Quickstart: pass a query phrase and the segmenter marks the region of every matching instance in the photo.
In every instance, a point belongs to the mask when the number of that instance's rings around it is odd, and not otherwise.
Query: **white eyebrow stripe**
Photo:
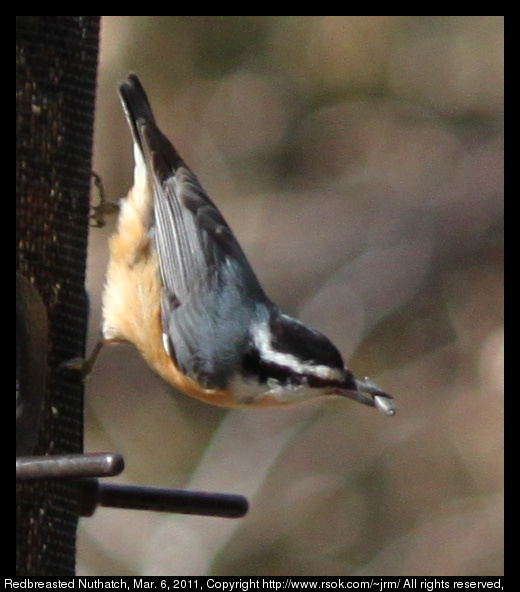
[[[324,365],[318,365],[306,363],[300,360],[295,356],[289,353],[276,351],[272,346],[268,323],[264,322],[255,326],[253,334],[256,347],[258,348],[262,360],[273,363],[279,366],[285,367],[290,369],[296,373],[304,375],[311,375],[326,380],[341,380],[343,376],[342,372],[336,368],[332,368]]]

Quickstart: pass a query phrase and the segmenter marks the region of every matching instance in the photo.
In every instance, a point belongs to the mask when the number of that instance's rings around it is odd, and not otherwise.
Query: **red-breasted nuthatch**
[[[138,78],[132,74],[119,85],[119,93],[134,142],[134,184],[126,199],[122,200],[116,234],[110,239],[110,257],[102,301],[103,307],[102,335],[105,341],[124,340],[134,344],[150,366],[175,387],[206,402],[229,407],[256,407],[285,405],[327,395],[344,396],[377,408],[391,416],[395,410],[393,399],[368,381],[357,380],[345,366],[338,350],[325,336],[281,312],[266,295],[232,231],[195,176],[157,126],[145,92]]]

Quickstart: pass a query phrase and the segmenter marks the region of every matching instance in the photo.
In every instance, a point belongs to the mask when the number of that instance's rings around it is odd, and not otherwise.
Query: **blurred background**
[[[102,23],[94,167],[103,178],[109,198],[124,197],[132,179],[131,142],[115,86],[131,70],[141,76],[160,125],[195,172],[238,236],[268,294],[281,308],[324,332],[334,341],[357,376],[369,376],[395,397],[399,412],[392,418],[344,399],[274,410],[228,411],[199,402],[177,392],[155,375],[130,345],[106,346],[86,387],[86,451],[113,450],[124,454],[127,467],[119,482],[241,493],[248,496],[252,507],[246,519],[228,520],[103,509],[81,522],[78,549],[79,575],[420,575],[502,575],[503,562],[503,16],[105,16]],[[104,230],[91,229],[87,287],[91,295],[90,349],[96,340],[100,323],[100,297],[107,258],[107,240],[116,222],[112,219]]]

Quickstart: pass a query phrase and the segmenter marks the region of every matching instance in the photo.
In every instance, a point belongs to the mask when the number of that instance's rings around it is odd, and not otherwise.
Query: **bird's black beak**
[[[396,410],[394,401],[392,397],[380,389],[371,381],[367,379],[363,381],[356,379],[354,379],[356,390],[350,389],[340,389],[339,394],[346,397],[369,406],[375,407],[388,416],[394,415]]]

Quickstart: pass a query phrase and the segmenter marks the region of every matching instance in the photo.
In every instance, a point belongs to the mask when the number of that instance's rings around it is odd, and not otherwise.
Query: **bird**
[[[133,186],[121,201],[116,231],[109,240],[109,260],[102,297],[102,337],[92,358],[96,358],[103,343],[123,340],[133,344],[151,368],[177,389],[202,401],[219,406],[244,408],[277,407],[327,397],[345,397],[378,409],[388,416],[396,413],[393,398],[367,379],[359,381],[345,365],[341,353],[326,336],[280,310],[267,296],[232,230],[197,178],[158,126],[145,91],[138,77],[132,72],[117,88],[133,141],[134,167]]]

